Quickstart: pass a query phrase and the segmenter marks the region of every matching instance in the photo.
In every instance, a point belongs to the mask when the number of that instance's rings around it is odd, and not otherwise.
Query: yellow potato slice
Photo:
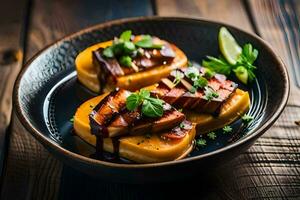
[[[142,136],[128,136],[120,138],[120,156],[134,161],[140,163],[147,163],[168,161],[184,157],[188,152],[192,150],[192,142],[195,136],[196,132],[194,129],[181,140],[173,140],[167,141],[162,139],[158,134],[154,134],[149,138]],[[214,117],[208,114],[201,114],[189,111],[184,111],[188,120],[196,124],[197,134],[202,134],[222,127],[231,123],[245,113],[249,109],[250,103],[250,98],[248,92],[238,89],[231,96],[224,104],[221,109],[219,117]],[[77,110],[74,119],[74,129],[78,136],[90,144],[95,146],[96,142],[95,136],[90,133],[90,128],[88,115],[90,114],[92,110],[108,93],[91,99],[82,104]],[[113,152],[113,146],[110,138],[106,138],[104,141],[104,151]]]
[[[209,132],[223,127],[231,123],[248,111],[248,110],[250,106],[250,100],[249,93],[240,89],[237,89],[227,101],[222,105],[220,113],[217,117],[215,117],[209,114],[200,114],[195,112],[189,111],[184,111],[188,120],[192,122],[197,124],[196,128],[198,136],[200,134],[201,134]]]
[[[192,150],[192,145],[196,132],[194,126],[188,134],[186,134],[184,138],[171,140],[162,139],[159,134],[153,134],[149,137],[144,136],[146,135],[132,136],[126,136],[119,139],[120,141],[119,155],[123,157],[139,163],[146,163],[161,162],[173,160],[184,157]],[[96,137],[90,133],[89,117],[88,117],[92,110],[107,94],[106,94],[93,98],[87,101],[80,106],[77,111],[74,118],[74,128],[77,135],[85,141],[90,144],[95,146],[96,142]],[[113,152],[113,146],[111,138],[105,138],[103,147],[105,151],[109,152]]]
[[[133,91],[134,90],[159,82],[162,78],[167,77],[172,70],[177,68],[184,67],[187,63],[187,58],[185,54],[177,47],[171,43],[171,46],[174,51],[176,56],[171,64],[154,67],[148,70],[135,73],[128,75],[122,76],[117,78],[117,82],[113,87],[117,87]],[[108,41],[106,42],[99,43],[87,48],[78,55],[75,62],[77,73],[78,80],[85,86],[94,92],[99,93],[100,88],[96,70],[92,58],[92,51],[93,51],[101,47],[104,48],[112,45],[112,41]],[[114,88],[107,87],[106,92],[111,90]]]

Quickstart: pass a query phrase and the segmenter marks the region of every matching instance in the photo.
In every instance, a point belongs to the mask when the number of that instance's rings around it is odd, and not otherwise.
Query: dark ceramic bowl
[[[256,36],[229,25],[198,19],[154,17],[127,19],[104,23],[63,38],[42,50],[29,61],[19,76],[15,86],[14,95],[14,101],[19,119],[30,133],[39,141],[55,156],[67,164],[85,173],[102,177],[108,180],[122,182],[159,181],[177,179],[187,176],[187,172],[191,175],[219,165],[235,157],[250,147],[255,141],[260,136],[272,125],[279,116],[286,104],[289,92],[289,81],[287,71],[280,59],[263,40]],[[230,135],[219,134],[216,140],[209,140],[206,146],[192,152],[187,158],[177,161],[149,164],[117,163],[95,160],[88,156],[94,152],[94,148],[79,139],[72,132],[72,125],[70,121],[78,106],[93,95],[77,82],[74,64],[74,60],[79,52],[96,43],[108,40],[119,35],[123,30],[131,29],[136,34],[151,34],[167,40],[178,45],[187,55],[192,60],[199,61],[207,55],[219,55],[217,36],[220,26],[226,26],[241,44],[250,42],[260,53],[256,64],[258,68],[256,72],[257,79],[248,89],[251,95],[251,108],[249,112],[254,118],[253,122],[247,126],[240,128],[240,121],[234,122],[235,133]]]

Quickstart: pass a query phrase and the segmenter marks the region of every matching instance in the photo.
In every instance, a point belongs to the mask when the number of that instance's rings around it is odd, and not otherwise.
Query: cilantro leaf
[[[114,54],[112,46],[105,48],[102,53],[103,53],[104,56],[108,58],[113,58],[114,56]]]
[[[208,101],[210,101],[215,98],[218,98],[219,96],[219,94],[211,88],[209,87],[205,87],[204,94],[205,94],[204,99]]]
[[[149,91],[145,89],[141,89],[139,93],[140,97],[141,95],[141,99],[142,99],[150,97],[150,92]]]
[[[205,68],[205,70],[204,77],[208,79],[211,79],[215,74],[215,72],[207,68]]]
[[[174,70],[169,74],[175,78],[173,81],[173,82],[176,86],[179,82],[180,84],[181,79],[184,78],[184,74],[180,71],[178,70]]]
[[[123,51],[125,54],[129,54],[133,53],[136,49],[134,43],[130,42],[131,41],[127,41],[123,43]]]
[[[194,94],[197,90],[198,89],[192,86],[189,91],[190,93]]]
[[[146,48],[161,49],[163,45],[159,44],[154,44],[153,41],[152,37],[149,35],[143,35],[141,40],[140,40],[136,42],[135,41],[135,45],[142,48]]]
[[[199,77],[200,73],[199,74],[199,69],[195,67],[191,66],[192,67],[188,67],[185,71],[185,76],[194,81],[195,80]]]
[[[257,67],[253,65],[254,61],[257,59],[258,55],[258,52],[255,48],[254,50],[251,44],[245,44],[243,48],[242,52],[239,57],[237,61],[237,66],[242,66],[247,70],[248,78],[250,82],[254,80],[256,76],[255,77],[254,71],[256,68]]]
[[[182,130],[183,129],[185,128],[185,123],[183,122],[181,122],[179,126]]]
[[[259,52],[255,49],[253,49],[252,45],[248,43],[249,44],[245,44],[242,50],[242,55],[241,53],[242,59],[243,59],[250,64],[254,64],[252,63],[257,59],[258,53]]]
[[[140,40],[136,42],[135,43],[136,46],[143,48],[150,48],[152,45],[152,37],[149,35],[142,35],[144,36],[140,36],[142,37],[141,40]]]
[[[119,61],[120,65],[128,67],[131,67],[132,65],[132,58],[129,56],[121,56],[119,59]]]
[[[129,95],[126,100],[126,108],[130,111],[132,111],[136,109],[140,104],[142,99],[139,97],[141,96],[136,93],[133,93]]]
[[[207,56],[207,59],[209,60],[203,60],[202,63],[203,66],[214,72],[226,75],[229,75],[231,73],[232,67],[223,57],[217,58],[211,56]]]
[[[200,76],[199,78],[198,76],[198,80],[197,78],[193,83],[193,87],[198,88],[204,88],[206,85],[207,87],[208,81],[206,78]]]
[[[236,62],[233,66],[229,63],[221,56],[218,58],[210,56],[207,56],[207,59],[202,61],[202,65],[206,68],[209,69],[214,72],[226,75],[229,75],[234,71],[237,78],[241,81],[246,84],[252,81],[256,78],[254,71],[257,68],[253,64],[256,59],[257,59],[258,55],[259,54],[257,49],[253,48],[253,47],[250,43],[243,45],[242,51],[236,60]]]
[[[120,40],[121,39],[124,41],[130,41],[131,35],[132,35],[132,31],[130,30],[125,30],[127,31],[122,32],[120,36]]]
[[[161,117],[163,114],[163,102],[162,100],[149,97],[143,101],[142,108],[142,114],[143,114],[148,117]]]
[[[131,111],[135,110],[138,106],[142,105],[142,109],[141,110],[142,114],[148,117],[161,117],[163,114],[163,101],[159,99],[151,97],[150,98],[150,93],[148,90],[142,89],[137,93],[133,93],[127,97],[126,102],[126,108],[130,111]]]

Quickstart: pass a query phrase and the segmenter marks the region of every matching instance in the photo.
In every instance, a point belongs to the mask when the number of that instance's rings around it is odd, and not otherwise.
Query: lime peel
[[[219,33],[218,37],[219,43],[219,47],[222,54],[229,64],[234,65],[236,64],[239,57],[242,51],[242,49],[238,44],[234,38],[231,34],[225,27],[221,27]]]

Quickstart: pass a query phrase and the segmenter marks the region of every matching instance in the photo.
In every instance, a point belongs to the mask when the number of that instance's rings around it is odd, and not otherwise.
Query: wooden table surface
[[[171,197],[206,199],[300,199],[300,128],[295,122],[300,120],[300,0],[155,0],[84,0],[13,0],[1,1],[0,5],[0,39],[0,160],[3,165],[1,180],[1,199],[130,199],[167,199]],[[257,34],[270,43],[275,51],[282,57],[289,71],[292,86],[290,99],[284,112],[272,128],[260,138],[248,151],[216,170],[207,169],[209,175],[183,181],[165,184],[145,185],[132,185],[107,183],[76,171],[60,162],[46,151],[21,125],[11,110],[12,106],[11,96],[14,81],[23,64],[39,50],[48,44],[68,34],[89,26],[113,19],[148,15],[201,17],[228,23]]]

